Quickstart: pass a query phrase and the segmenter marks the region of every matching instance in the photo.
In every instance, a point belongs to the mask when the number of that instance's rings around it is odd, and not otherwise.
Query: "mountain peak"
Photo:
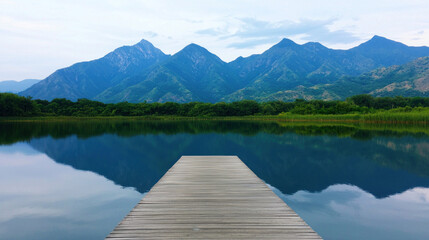
[[[372,41],[377,40],[390,40],[382,36],[376,35],[375,35],[371,38],[370,42],[372,39]]]
[[[326,47],[320,43],[318,42],[308,42],[303,45],[304,46],[309,47],[317,49],[327,49],[327,47]]]
[[[194,43],[191,43],[182,49],[182,50],[175,54],[177,56],[185,56],[190,58],[193,59],[202,57],[207,58],[213,58],[218,59],[218,57],[210,52],[205,48],[198,45]]]
[[[160,50],[156,48],[153,44],[148,41],[144,39],[141,40],[141,41],[131,47],[138,49],[143,52],[152,52],[158,50],[160,53]]]
[[[378,44],[399,44],[404,45],[404,44],[394,41],[384,37],[378,35],[374,35],[368,42],[367,40],[367,43]]]
[[[135,46],[149,46],[153,47],[153,44],[148,41],[144,39],[141,40],[141,41],[134,45]]]
[[[182,51],[187,52],[209,52],[208,50],[201,46],[194,43],[192,43],[186,46],[186,47],[182,49]]]
[[[359,46],[357,47],[364,46],[377,47],[383,48],[396,46],[398,47],[402,46],[406,46],[406,45],[399,42],[394,41],[384,37],[376,35],[374,35],[371,39],[366,42],[363,43]]]
[[[287,47],[296,46],[299,44],[297,44],[293,41],[289,39],[285,38],[283,38],[280,42],[273,46],[276,47]]]
[[[126,64],[123,66],[127,66],[130,62],[135,61],[133,59],[153,59],[157,58],[161,59],[167,56],[161,50],[157,48],[150,42],[144,39],[141,40],[141,41],[131,46],[123,46],[114,50],[114,51],[107,54],[104,58],[108,59],[112,62],[122,64]]]

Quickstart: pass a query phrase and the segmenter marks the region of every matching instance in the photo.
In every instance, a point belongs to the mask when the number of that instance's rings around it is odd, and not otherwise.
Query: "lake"
[[[118,120],[94,121],[34,122],[0,122],[0,239],[103,239],[141,199],[144,195],[182,155],[236,155],[317,232],[325,239],[429,239],[429,129],[424,126],[406,126],[269,122],[235,121],[158,121]]]

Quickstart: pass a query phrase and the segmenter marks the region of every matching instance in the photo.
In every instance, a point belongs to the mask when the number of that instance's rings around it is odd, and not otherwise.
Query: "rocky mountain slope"
[[[354,48],[347,50],[336,50],[327,48],[320,44],[312,42],[300,45],[286,38],[261,54],[253,55],[245,58],[240,57],[228,64],[204,48],[192,43],[171,57],[144,40],[135,45],[119,48],[100,59],[81,63],[57,71],[44,80],[19,94],[41,99],[66,98],[73,100],[80,98],[94,99],[105,102],[118,102],[122,101],[137,102],[162,102],[171,101],[178,102],[201,101],[205,102],[234,101],[245,99],[252,99],[260,101],[273,100],[292,100],[296,98],[317,99],[341,99],[356,93],[369,93],[382,96],[399,94],[412,95],[425,95],[427,91],[427,72],[423,71],[425,58],[409,63],[421,57],[429,56],[429,47],[411,47],[376,35],[370,40]],[[384,80],[374,81],[380,78]]]

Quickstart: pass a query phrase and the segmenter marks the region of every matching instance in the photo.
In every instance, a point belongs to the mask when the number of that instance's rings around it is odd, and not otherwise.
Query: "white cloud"
[[[44,154],[38,153],[26,143],[20,143],[0,148],[0,235],[5,239],[17,238],[22,239],[31,239],[35,236],[48,238],[61,236],[67,236],[72,239],[82,239],[89,236],[96,238],[102,237],[115,226],[120,219],[142,198],[142,194],[130,188],[124,188],[103,177],[88,171],[80,171],[68,166],[57,163]]]
[[[378,199],[371,194],[363,190],[356,186],[340,184],[330,186],[321,192],[312,193],[305,191],[299,191],[291,195],[284,194],[274,187],[270,186],[274,192],[278,195],[308,223],[315,230],[324,237],[328,238],[349,239],[405,239],[409,238],[420,239],[425,239],[429,232],[427,225],[429,218],[428,212],[429,194],[429,189],[417,187],[387,197]]]
[[[272,22],[259,20],[252,18],[239,19],[241,25],[236,32],[230,32],[228,28],[221,29],[217,28],[198,30],[197,34],[213,36],[221,40],[233,38],[240,39],[236,42],[230,43],[225,47],[243,49],[269,43],[272,44],[277,42],[285,37],[298,36],[300,35],[299,39],[311,41],[316,41],[335,44],[338,43],[354,43],[360,39],[353,34],[344,30],[330,30],[329,27],[336,21],[335,19],[321,20],[313,20],[305,19],[297,22],[291,21]]]
[[[62,1],[44,0],[38,1],[22,0],[18,1],[2,0],[0,4],[0,57],[0,80],[32,78],[44,78],[56,69],[68,66],[76,62],[98,58],[120,46],[133,44],[145,38],[165,52],[173,54],[191,42],[202,45],[225,60],[230,61],[241,55],[247,56],[251,54],[261,52],[282,38],[287,37],[299,43],[310,41],[319,41],[326,46],[334,48],[349,48],[377,34],[412,45],[429,45],[429,6],[426,0],[394,1],[383,0],[377,1],[362,0],[358,3],[338,0],[323,1],[311,0],[298,2],[287,0],[269,0],[265,1],[249,0],[209,0],[205,1],[189,0],[180,1],[172,0],[89,0],[68,0]]]

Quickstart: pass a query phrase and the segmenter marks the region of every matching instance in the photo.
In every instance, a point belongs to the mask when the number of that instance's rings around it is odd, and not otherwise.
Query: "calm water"
[[[225,122],[114,122],[33,123],[0,123],[0,239],[103,239],[177,160],[182,155],[237,155],[316,231],[325,239],[429,239],[429,137],[426,128],[401,128],[388,130],[381,126],[329,126],[291,125],[283,123]]]

